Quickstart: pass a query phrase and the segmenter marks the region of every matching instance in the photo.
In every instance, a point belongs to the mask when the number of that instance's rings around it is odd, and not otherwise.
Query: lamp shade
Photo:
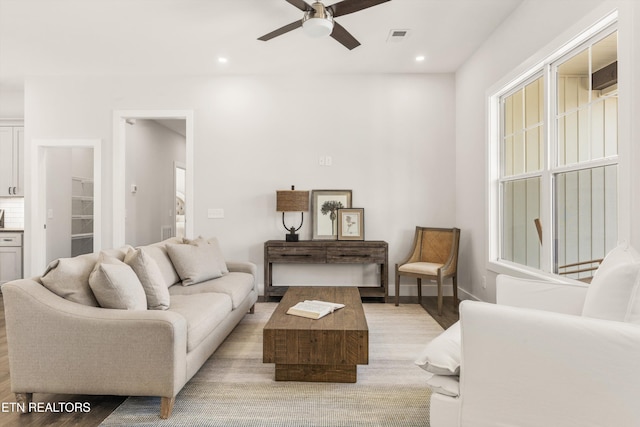
[[[276,210],[279,212],[304,212],[309,210],[309,191],[301,191],[291,189],[293,190],[277,190],[277,206]]]

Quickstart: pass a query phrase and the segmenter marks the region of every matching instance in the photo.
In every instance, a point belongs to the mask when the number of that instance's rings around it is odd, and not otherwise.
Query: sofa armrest
[[[136,311],[108,309],[85,306],[60,298],[32,279],[25,279],[7,283],[2,286],[5,310],[8,347],[12,391],[16,393],[46,392],[51,393],[175,396],[186,382],[186,320],[177,313],[157,310]]]
[[[581,315],[587,291],[587,285],[578,284],[556,283],[550,281],[523,279],[501,274],[496,277],[496,300],[498,304],[524,308],[529,308],[566,314]]]
[[[637,365],[640,358],[640,329],[638,325],[469,301],[463,301],[460,307],[462,338],[461,394],[461,425],[484,427],[500,425],[515,425],[526,427],[549,425],[564,426],[640,426],[640,407],[638,403],[640,372]]]
[[[249,262],[227,261],[226,263],[228,268],[230,272],[242,272],[250,274],[256,277],[257,273],[257,268],[256,264]]]

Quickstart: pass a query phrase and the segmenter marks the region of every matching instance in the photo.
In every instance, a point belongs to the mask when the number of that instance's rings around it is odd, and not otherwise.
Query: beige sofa
[[[187,285],[181,274],[189,274],[189,268],[198,270],[215,264],[221,260],[217,241],[213,242],[219,259],[211,260],[211,241],[183,243],[181,239],[174,239],[135,249],[129,247],[54,261],[41,277],[10,282],[2,286],[5,308],[11,387],[19,402],[28,403],[34,392],[47,393],[137,396],[161,396],[160,417],[166,418],[170,416],[175,396],[212,354],[256,302],[255,280],[256,266],[247,262],[233,263],[221,261],[221,278],[209,279],[201,275]],[[92,287],[99,272],[115,272],[113,277],[128,277],[131,254],[143,254],[155,281],[150,281],[138,270],[134,270],[144,287],[149,306],[126,309],[105,308],[104,292]],[[171,253],[179,250],[188,255],[184,265],[177,265]],[[117,257],[115,268],[99,264],[108,256]],[[146,291],[149,284],[157,287],[160,304]],[[125,290],[134,289],[132,301],[140,296],[136,281],[136,286],[124,286]],[[201,250],[204,245],[208,253]]]

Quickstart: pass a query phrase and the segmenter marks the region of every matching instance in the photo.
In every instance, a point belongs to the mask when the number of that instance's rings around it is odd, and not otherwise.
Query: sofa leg
[[[250,315],[251,314],[254,314],[255,312],[255,304],[251,306],[249,310]]]
[[[18,406],[21,410],[22,413],[26,413],[30,412],[29,408],[33,398],[33,393],[16,393],[15,395]]]
[[[172,412],[175,400],[175,397],[161,397],[160,417],[163,419],[166,419],[170,417]]]

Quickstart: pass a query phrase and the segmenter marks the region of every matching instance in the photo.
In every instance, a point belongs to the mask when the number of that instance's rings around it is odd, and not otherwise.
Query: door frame
[[[93,251],[99,251],[102,247],[102,162],[102,139],[33,139],[33,157],[37,162],[31,182],[32,197],[32,205],[29,211],[32,237],[32,241],[37,243],[31,247],[31,272],[44,270],[46,266],[46,244],[47,234],[45,228],[47,218],[46,213],[46,148],[93,148],[93,154],[94,206],[93,231],[94,235],[93,242]]]
[[[193,110],[114,110],[113,115],[113,180],[112,184],[113,196],[113,247],[119,247],[126,244],[125,232],[126,228],[126,182],[125,175],[122,169],[122,165],[126,165],[126,121],[132,119],[180,119],[185,120],[186,128],[185,143],[186,176],[185,191],[186,225],[185,236],[193,236],[194,200],[194,184],[193,180],[194,152]]]

